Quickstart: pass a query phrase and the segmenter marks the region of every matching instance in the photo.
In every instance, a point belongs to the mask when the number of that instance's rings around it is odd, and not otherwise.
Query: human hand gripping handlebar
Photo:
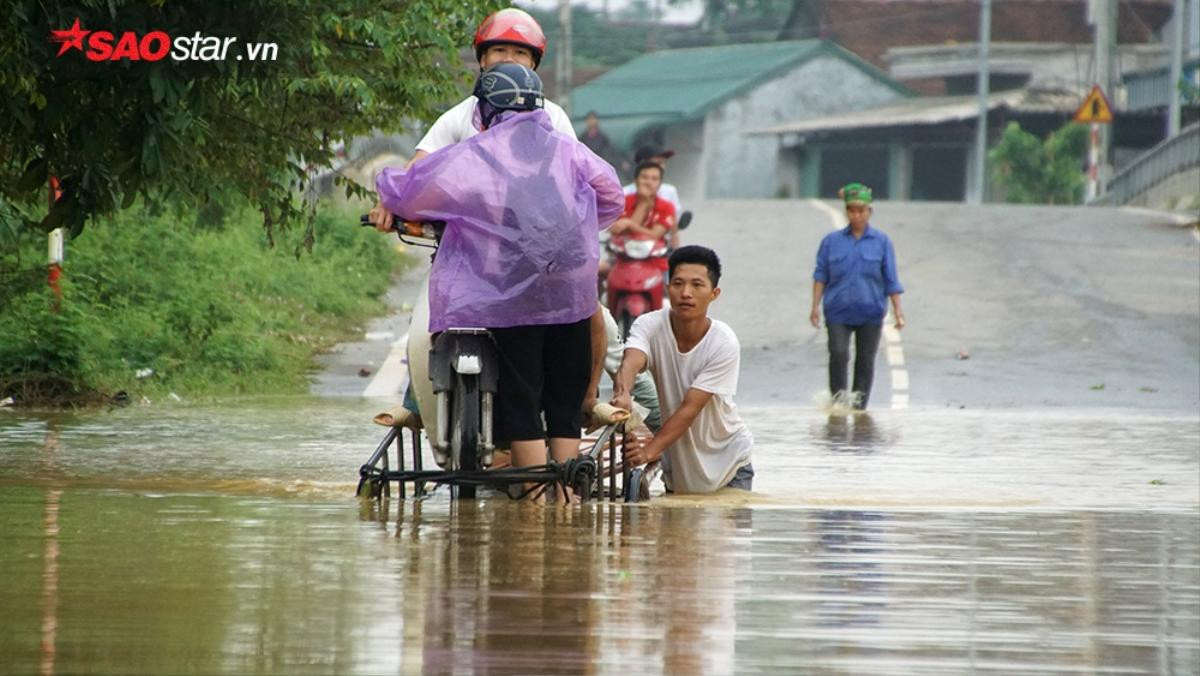
[[[406,241],[404,236],[440,241],[446,225],[445,221],[410,221],[402,219],[393,215],[391,230],[397,233],[401,240]],[[360,219],[360,225],[364,227],[375,227],[370,214],[361,214]]]

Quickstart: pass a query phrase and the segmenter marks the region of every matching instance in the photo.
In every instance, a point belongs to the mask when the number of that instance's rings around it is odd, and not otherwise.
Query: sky
[[[656,2],[660,4],[664,15],[664,23],[694,23],[701,17],[703,6],[701,0],[688,0],[676,3],[671,7],[666,0],[647,0],[652,6]],[[607,3],[609,11],[615,13],[632,3],[630,0],[571,0],[572,5],[579,6],[585,6],[596,11],[601,11]],[[526,7],[534,7],[544,11],[552,10],[558,6],[558,0],[517,0],[516,5]]]

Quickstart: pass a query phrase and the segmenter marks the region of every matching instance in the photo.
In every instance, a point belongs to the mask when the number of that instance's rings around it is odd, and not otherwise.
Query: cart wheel
[[[383,490],[383,481],[377,477],[363,477],[360,481],[356,495],[361,498],[370,498],[376,500],[380,500]]]
[[[568,466],[568,482],[571,486],[576,496],[578,496],[581,502],[586,502],[594,496],[598,482],[598,474],[596,462],[592,457],[586,455],[570,460]]]
[[[356,490],[356,496],[360,498],[368,498],[379,499],[382,492],[382,477],[380,473],[372,467],[368,465],[363,465],[360,469],[360,478]]]

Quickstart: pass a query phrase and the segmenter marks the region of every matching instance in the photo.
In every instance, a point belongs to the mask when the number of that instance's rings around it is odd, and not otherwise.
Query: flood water
[[[0,673],[714,673],[1049,673],[1194,674],[1200,672],[1200,417],[1087,411],[884,410],[869,416],[830,417],[811,407],[742,409],[756,437],[756,491],[703,497],[659,496],[646,505],[533,506],[495,498],[452,504],[442,490],[422,502],[360,503],[353,495],[357,471],[382,434],[367,422],[377,405],[367,401],[302,399],[240,401],[219,406],[148,407],[52,416],[0,411]]]

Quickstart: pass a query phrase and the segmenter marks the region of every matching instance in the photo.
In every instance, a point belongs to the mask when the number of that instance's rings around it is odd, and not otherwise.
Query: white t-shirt
[[[682,213],[682,207],[678,195],[677,189],[671,184],[665,182],[660,184],[657,196],[673,204],[675,211],[675,219],[678,220]],[[636,193],[636,186],[633,182],[623,187],[624,194],[628,195]]]
[[[753,441],[751,433],[739,416],[733,397],[736,391],[740,365],[740,344],[732,329],[725,323],[712,318],[709,330],[696,346],[686,353],[680,353],[669,319],[669,308],[643,314],[635,320],[625,347],[642,351],[647,357],[647,366],[657,386],[664,421],[678,411],[688,390],[693,388],[714,394],[686,432],[664,452],[664,481],[669,489],[679,493],[704,493],[716,491],[730,482],[739,468],[749,463]]]
[[[416,150],[432,153],[440,149],[467,139],[481,132],[476,112],[478,99],[472,95],[441,115],[417,145]],[[573,139],[577,138],[571,122],[563,109],[547,99],[544,106],[556,131],[566,134]]]

